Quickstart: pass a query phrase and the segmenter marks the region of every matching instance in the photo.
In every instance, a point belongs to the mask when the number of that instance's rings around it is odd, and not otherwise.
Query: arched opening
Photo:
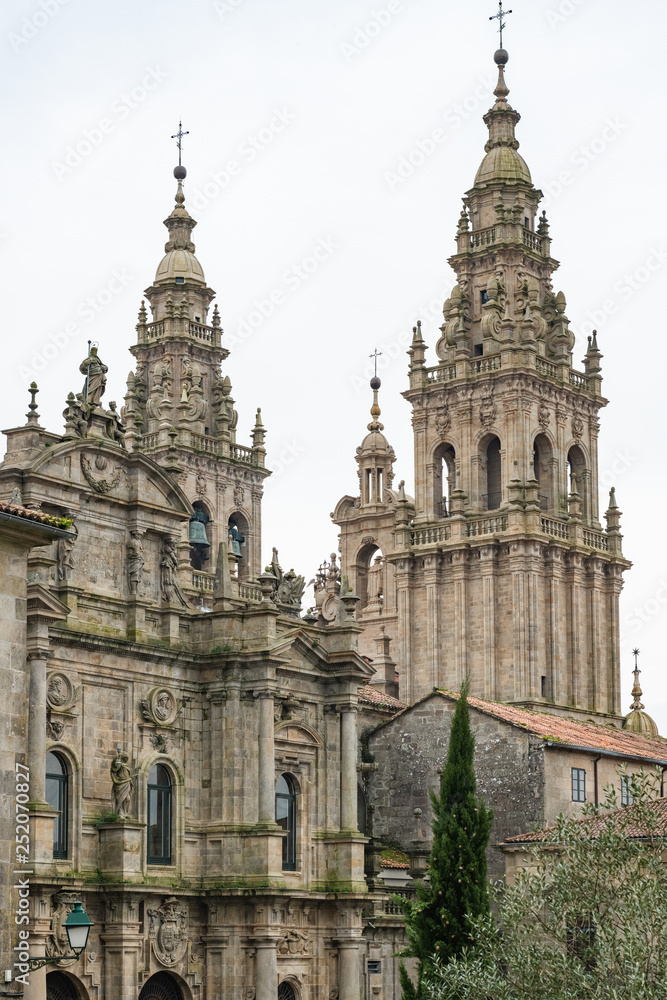
[[[296,826],[297,822],[296,805],[296,789],[294,780],[290,774],[281,774],[277,780],[276,785],[275,806],[276,822],[287,834],[282,843],[282,870],[292,871],[296,870]]]
[[[543,434],[539,434],[535,439],[533,449],[533,471],[534,479],[539,483],[538,498],[541,509],[549,510],[554,508],[553,467],[553,450],[549,439]]]
[[[147,816],[148,820],[147,831],[148,844],[147,849],[147,864],[171,865],[172,819],[172,783],[170,773],[164,765],[155,763],[149,773],[147,787]]]
[[[231,574],[241,580],[247,580],[250,574],[250,568],[248,562],[248,535],[249,531],[247,519],[239,512],[234,512],[228,519],[227,547]]]
[[[501,443],[496,435],[483,441],[482,482],[482,508],[488,510],[494,510],[500,507],[502,499]]]
[[[434,456],[434,501],[436,517],[448,517],[450,512],[451,494],[456,488],[456,464],[455,449],[451,445],[444,443],[436,449]]]
[[[193,506],[194,512],[189,524],[190,560],[192,567],[196,570],[201,571],[205,569],[210,557],[210,540],[209,535],[210,529],[207,527],[211,521],[209,513],[205,506],[199,501],[194,501]]]
[[[356,562],[356,592],[360,598],[359,605],[359,610],[364,613],[381,613],[384,607],[385,599],[385,563],[382,551],[377,545],[371,543],[363,547],[358,554]]]
[[[298,1000],[297,995],[292,984],[286,981],[284,981],[278,985],[278,1000]]]
[[[363,836],[367,836],[368,826],[368,805],[366,795],[361,784],[357,785],[357,828]]]
[[[587,469],[585,457],[582,450],[578,445],[574,445],[568,452],[568,494],[577,493],[581,500],[584,519],[588,520],[588,494]],[[566,497],[565,509],[567,510],[567,499]]]
[[[66,761],[61,755],[55,752],[48,752],[46,758],[46,799],[48,803],[57,813],[53,821],[53,857],[62,859],[68,856],[69,797],[69,774]]]
[[[159,972],[151,977],[145,984],[142,989],[139,996],[139,1000],[185,1000],[183,993],[179,986],[171,976],[165,972]]]
[[[81,1000],[81,994],[72,979],[61,972],[49,972],[46,977],[46,1000]]]

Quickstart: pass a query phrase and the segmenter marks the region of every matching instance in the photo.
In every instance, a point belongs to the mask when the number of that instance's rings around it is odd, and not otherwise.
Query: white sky
[[[242,443],[247,443],[256,405],[262,405],[272,477],[267,484],[264,507],[264,558],[276,544],[284,567],[310,576],[337,543],[328,515],[341,495],[357,492],[355,453],[369,419],[368,356],[376,346],[383,352],[381,402],[386,433],[398,454],[397,479],[413,480],[409,407],[399,394],[407,385],[406,347],[413,322],[421,315],[432,365],[442,302],[453,281],[449,265],[462,194],[472,183],[488,133],[482,121],[495,82],[493,0],[396,0],[315,2],[254,0],[4,0],[1,13],[4,173],[0,244],[5,292],[0,422],[5,428],[23,422],[30,378],[38,380],[42,424],[58,431],[67,391],[79,389],[78,367],[92,338],[110,369],[107,398],[122,402],[141,291],[151,283],[167,234],[161,223],[173,205],[175,149],[170,137],[183,117],[187,207],[198,221],[194,240],[209,283],[218,292]],[[624,710],[630,701],[632,646],[640,646],[646,707],[667,734],[667,686],[663,647],[667,593],[665,502],[664,317],[659,307],[667,273],[664,101],[665,4],[649,0],[630,6],[623,0],[514,0],[506,32],[510,102],[523,115],[517,134],[536,185],[546,193],[554,254],[562,263],[554,283],[565,292],[572,327],[583,336],[597,326],[609,407],[601,413],[601,507],[610,484],[617,486],[627,556],[635,562],[622,597]],[[408,158],[438,127],[444,137],[405,180],[395,177],[402,156]],[[256,307],[279,291],[283,300],[253,328],[246,325]],[[322,261],[303,281],[297,269],[319,244]],[[60,345],[47,362],[38,360],[53,337]],[[68,149],[81,143],[86,155],[66,161]],[[268,140],[253,152],[253,136]]]

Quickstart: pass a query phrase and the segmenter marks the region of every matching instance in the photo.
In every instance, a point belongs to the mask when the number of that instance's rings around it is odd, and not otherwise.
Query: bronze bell
[[[189,524],[189,541],[191,545],[210,547],[210,544],[207,538],[204,523],[198,519],[192,519]]]

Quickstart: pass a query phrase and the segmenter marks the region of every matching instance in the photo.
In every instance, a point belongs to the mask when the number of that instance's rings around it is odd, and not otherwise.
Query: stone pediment
[[[79,441],[65,442],[47,450],[32,465],[30,472],[58,481],[67,486],[75,486],[107,499],[111,502],[135,503],[167,509],[189,517],[192,512],[191,505],[180,487],[170,474],[149,458],[139,453],[128,453],[116,445],[87,438]]]

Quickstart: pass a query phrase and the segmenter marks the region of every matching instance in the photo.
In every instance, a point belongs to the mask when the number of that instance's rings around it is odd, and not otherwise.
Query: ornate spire
[[[638,667],[638,661],[639,649],[636,647],[633,651],[635,662],[633,673],[634,682],[631,694],[632,694],[633,701],[631,705],[631,710],[639,710],[645,707],[640,700],[643,694],[639,680],[640,669]]]
[[[369,431],[383,431],[384,425],[377,419],[381,416],[381,411],[378,400],[378,391],[381,386],[381,380],[376,374],[370,381],[370,385],[373,391],[373,402],[370,411],[372,419],[367,426]]]

